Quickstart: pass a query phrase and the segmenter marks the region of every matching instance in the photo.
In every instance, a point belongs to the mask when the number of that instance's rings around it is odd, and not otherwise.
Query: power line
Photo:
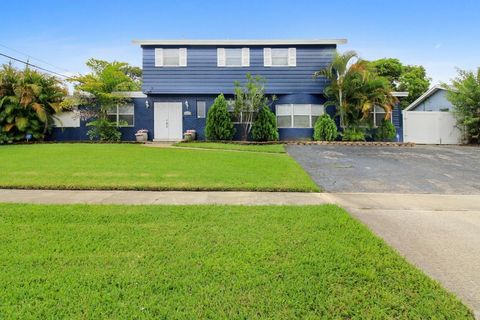
[[[24,64],[49,73],[57,75],[63,77],[67,79],[71,78],[71,77],[58,73],[54,71],[49,70],[45,68],[35,65],[23,60],[7,55],[0,52],[0,55],[6,57],[10,59]]]
[[[0,46],[10,50],[26,56],[30,59],[35,60],[50,66],[62,71],[66,72],[71,73],[71,71],[54,65],[44,60],[39,59],[32,56],[26,53],[15,49],[2,44],[0,44]]]

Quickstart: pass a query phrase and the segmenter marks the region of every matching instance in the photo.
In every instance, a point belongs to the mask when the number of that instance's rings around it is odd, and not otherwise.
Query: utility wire
[[[43,71],[63,77],[67,79],[71,78],[71,77],[58,73],[54,71],[49,70],[45,68],[35,65],[23,60],[7,55],[0,52],[0,55],[6,57],[10,59],[24,64],[28,66],[30,66]]]
[[[56,69],[61,70],[65,72],[72,73],[72,72],[68,70],[54,65],[44,60],[39,59],[32,56],[26,53],[15,49],[2,44],[0,44],[0,46],[17,53],[24,55],[28,57],[28,59],[36,60],[37,61],[45,64],[55,68]]]

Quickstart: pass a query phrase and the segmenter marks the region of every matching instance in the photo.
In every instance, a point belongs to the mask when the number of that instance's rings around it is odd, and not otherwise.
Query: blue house
[[[136,131],[140,129],[148,129],[150,140],[165,141],[174,141],[181,140],[185,131],[196,130],[198,139],[205,139],[204,131],[208,110],[218,95],[222,93],[233,103],[234,81],[244,82],[247,74],[258,75],[266,79],[266,94],[278,97],[271,107],[276,116],[281,140],[310,139],[313,134],[313,126],[317,118],[324,113],[334,114],[334,107],[324,108],[324,89],[328,82],[324,77],[314,78],[313,74],[327,66],[332,60],[338,45],[346,43],[346,39],[332,40],[139,40],[133,42],[141,46],[143,53],[143,81],[142,92],[124,93],[131,98],[131,103],[118,107],[110,113],[111,120],[129,124],[121,128],[123,140],[134,140]],[[86,140],[85,121],[79,120],[70,128],[55,128],[54,138],[60,140]],[[373,111],[374,122],[383,119],[383,109],[379,108]],[[401,112],[397,111],[393,115],[393,122],[399,129],[401,126]],[[238,124],[243,121],[241,113],[234,121]]]

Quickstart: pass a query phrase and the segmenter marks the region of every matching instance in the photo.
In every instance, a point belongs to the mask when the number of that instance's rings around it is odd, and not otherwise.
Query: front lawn
[[[214,151],[210,150],[193,150],[177,148],[159,148],[128,144],[41,144],[37,145],[0,146],[0,188],[88,189],[160,190],[241,190],[264,191],[319,191],[310,178],[296,162],[286,154]]]
[[[230,150],[239,151],[261,152],[274,153],[286,153],[284,145],[280,144],[265,144],[261,145],[249,144],[227,143],[200,142],[199,142],[180,142],[175,144],[175,146],[182,147],[212,149]]]
[[[172,318],[193,319],[204,318],[237,319],[256,318],[285,319],[297,318],[354,319],[472,319],[470,312],[452,295],[411,265],[340,208],[334,206],[278,207],[204,206],[59,206],[2,204],[0,208],[0,318],[5,319],[77,319],[161,319]]]

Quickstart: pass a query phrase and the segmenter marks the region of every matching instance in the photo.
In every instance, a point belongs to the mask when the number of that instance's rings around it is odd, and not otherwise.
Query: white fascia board
[[[392,96],[397,97],[407,97],[409,94],[409,92],[391,92]]]
[[[406,108],[402,111],[408,111],[415,108],[417,106],[428,98],[439,90],[448,90],[443,87],[444,86],[438,85],[436,85],[434,86],[428,90],[416,100],[412,103]]]
[[[124,92],[113,92],[113,94],[117,94],[116,95],[128,98],[145,98],[148,96],[143,93],[144,92],[138,91],[128,91]]]
[[[305,40],[132,40],[133,44],[142,45],[140,46],[147,45],[239,45],[239,46],[243,45],[247,46],[252,45],[320,45],[339,45],[348,43],[346,39],[307,39]]]

